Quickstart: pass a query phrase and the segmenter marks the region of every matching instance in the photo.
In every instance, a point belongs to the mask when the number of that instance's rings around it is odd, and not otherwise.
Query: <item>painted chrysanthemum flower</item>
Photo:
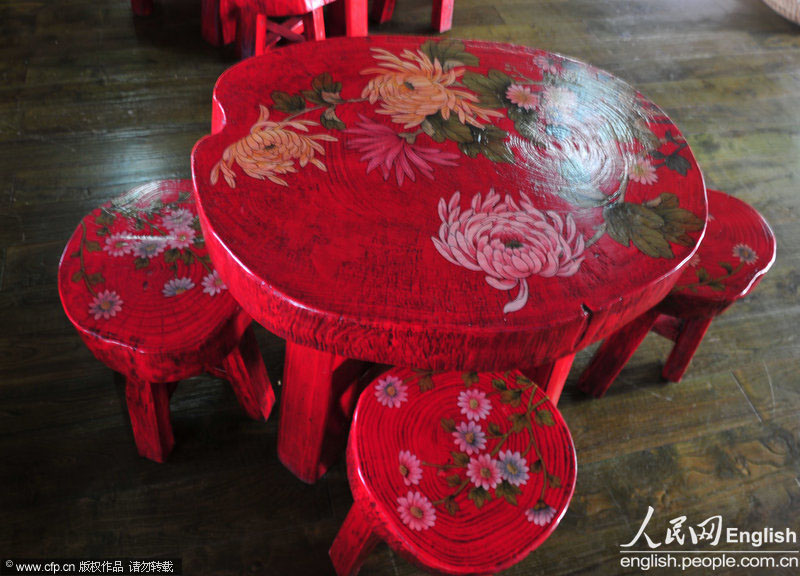
[[[375,395],[378,401],[383,405],[387,407],[399,407],[403,402],[407,400],[407,385],[398,377],[392,375],[388,375],[379,379],[375,387]]]
[[[379,67],[362,70],[361,74],[377,74],[362,91],[362,98],[368,98],[371,104],[382,101],[378,113],[390,115],[395,123],[403,124],[406,129],[418,126],[429,116],[439,112],[446,121],[451,114],[456,114],[462,124],[470,124],[479,127],[492,117],[502,117],[498,111],[481,108],[478,104],[478,97],[457,85],[465,70],[461,67],[445,70],[437,58],[432,61],[421,49],[415,52],[404,50],[400,57],[380,48],[372,48],[374,58],[379,61]]]
[[[297,172],[294,161],[298,161],[301,168],[310,163],[323,171],[327,171],[325,164],[317,158],[315,154],[324,155],[325,151],[320,141],[338,141],[335,137],[325,134],[301,134],[297,132],[308,132],[308,126],[319,126],[317,122],[309,120],[299,120],[269,121],[269,109],[261,105],[259,119],[252,127],[248,135],[226,148],[220,161],[212,168],[210,179],[211,185],[215,185],[221,172],[230,188],[235,188],[236,175],[232,168],[234,163],[238,164],[247,176],[260,180],[267,179],[276,184],[288,186],[287,182],[278,176]]]
[[[188,226],[181,227],[174,228],[167,237],[170,247],[176,249],[181,249],[190,247],[196,235],[196,231]]]
[[[539,500],[533,507],[526,510],[525,513],[528,521],[540,526],[544,526],[554,519],[556,513],[555,509],[547,505],[543,500]]]
[[[182,277],[180,278],[174,278],[165,283],[162,291],[165,297],[172,297],[180,295],[191,289],[195,286],[192,280],[188,277]]]
[[[422,477],[422,471],[421,464],[418,458],[409,451],[403,451],[399,452],[399,471],[406,486],[418,485]]]
[[[168,211],[163,214],[162,219],[163,225],[169,230],[175,230],[190,226],[194,220],[194,216],[192,212],[184,208],[180,208]]]
[[[584,259],[584,238],[579,234],[570,213],[564,219],[557,213],[550,211],[543,213],[536,209],[528,196],[522,191],[519,205],[507,194],[504,201],[493,189],[489,193],[483,201],[480,192],[473,197],[470,208],[461,212],[459,191],[455,193],[447,204],[442,197],[438,207],[441,224],[438,238],[432,237],[433,243],[441,255],[453,264],[484,273],[486,282],[495,289],[507,291],[519,286],[519,291],[515,299],[504,306],[504,313],[519,311],[526,304],[528,297],[527,278],[534,275],[546,277],[575,275]]]
[[[486,447],[486,437],[480,426],[471,421],[463,422],[458,425],[453,433],[454,440],[460,451],[465,452],[469,455],[476,454]]]
[[[658,179],[655,167],[653,165],[647,158],[638,158],[631,166],[628,173],[630,180],[643,184],[649,185],[655,183]]]
[[[115,233],[106,237],[104,249],[110,255],[116,257],[123,256],[133,251],[136,242],[136,238],[124,233]]]
[[[393,167],[398,186],[402,186],[406,176],[412,181],[416,180],[415,168],[429,179],[433,180],[433,169],[431,164],[437,164],[441,166],[456,166],[459,155],[434,148],[425,147],[412,143],[388,126],[373,121],[359,113],[360,122],[356,122],[356,127],[345,130],[347,135],[356,136],[347,141],[347,147],[362,153],[360,160],[369,163],[366,170],[367,174],[374,169],[380,167],[384,180],[388,180]]]
[[[165,237],[151,236],[144,236],[137,239],[133,248],[134,255],[141,258],[152,258],[158,255],[166,249],[167,245],[167,241]]]
[[[490,402],[483,391],[475,389],[471,389],[460,392],[458,399],[457,404],[463,414],[470,420],[478,421],[487,417],[492,407]]]
[[[539,102],[539,97],[531,91],[530,87],[517,84],[511,84],[506,91],[506,98],[520,109],[530,110],[536,107]]]
[[[106,320],[116,315],[122,308],[123,301],[116,291],[105,290],[96,294],[89,306],[89,312],[93,315],[95,320],[102,318]]]
[[[490,454],[484,454],[475,458],[471,458],[467,466],[467,475],[474,485],[483,488],[487,490],[495,488],[500,481],[501,475],[497,461],[492,459]]]
[[[507,450],[498,452],[498,465],[501,477],[511,484],[517,486],[524,485],[527,481],[529,477],[528,468],[526,459],[521,456],[520,452],[516,451]]]
[[[745,244],[741,243],[734,246],[733,251],[733,256],[739,259],[741,263],[748,264],[753,264],[758,260],[758,256],[752,248]]]
[[[207,275],[202,279],[203,292],[213,296],[227,289],[227,286],[219,276],[217,270],[215,270]]]
[[[409,491],[405,497],[399,497],[397,501],[398,503],[397,510],[403,523],[413,530],[419,531],[428,529],[434,525],[436,520],[436,512],[429,499],[419,492],[415,492]]]

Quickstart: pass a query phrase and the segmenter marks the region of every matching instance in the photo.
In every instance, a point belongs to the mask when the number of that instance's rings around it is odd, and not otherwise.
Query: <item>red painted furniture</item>
[[[250,325],[251,319],[236,303],[210,262],[191,196],[191,180],[154,182],[136,188],[85,216],[70,239],[60,260],[58,282],[59,292],[65,312],[95,357],[126,378],[126,399],[138,452],[145,457],[163,463],[174,445],[169,417],[169,398],[179,381],[207,370],[229,381],[246,413],[253,419],[267,419],[274,402],[274,395]]]
[[[258,322],[287,340],[278,453],[283,462],[301,479],[312,482],[324,472],[333,454],[326,447],[326,423],[362,360],[434,370],[502,370],[519,367],[557,399],[575,352],[653,307],[666,296],[693,252],[706,222],[706,200],[702,176],[685,141],[664,113],[624,83],[588,65],[542,51],[501,44],[407,37],[368,37],[299,44],[237,64],[220,77],[213,94],[212,135],[198,142],[191,156],[199,213],[214,263],[239,302]]]
[[[140,16],[147,16],[151,14],[153,10],[154,4],[154,0],[131,0],[131,8],[135,15]]]
[[[577,464],[571,434],[557,409],[534,383],[517,371],[502,373],[430,373],[394,368],[372,382],[359,399],[348,442],[348,476],[355,501],[329,552],[338,576],[354,575],[372,548],[381,539],[405,558],[436,574],[493,574],[521,561],[553,532],[569,506],[575,484]]]
[[[451,29],[454,6],[454,0],[433,0],[432,5],[432,28],[437,32],[442,33]],[[374,0],[372,6],[370,17],[375,23],[382,24],[390,20],[394,11],[396,0]]]
[[[323,40],[326,36],[323,8],[335,0],[204,0],[202,24],[204,38],[215,46],[236,41],[238,57],[243,58],[261,54],[281,41],[296,42],[304,40]],[[351,36],[367,36],[367,0],[339,0],[329,11],[329,24],[335,31]],[[276,22],[275,18],[284,19],[281,23]]]
[[[704,239],[673,290],[664,301],[609,337],[598,350],[579,380],[579,387],[585,392],[597,397],[602,397],[650,330],[673,340],[675,344],[662,371],[663,379],[675,382],[680,381],[713,318],[722,313],[737,300],[747,295],[759,282],[774,262],[776,252],[775,237],[768,224],[758,212],[745,203],[722,192],[708,190],[709,222]]]

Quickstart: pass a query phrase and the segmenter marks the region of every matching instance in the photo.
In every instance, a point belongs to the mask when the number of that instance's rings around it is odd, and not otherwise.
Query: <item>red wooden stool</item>
[[[577,466],[573,442],[564,420],[542,391],[518,371],[499,373],[436,373],[407,369],[392,369],[371,383],[359,399],[347,444],[348,472],[354,503],[329,552],[338,576],[355,574],[374,545],[381,539],[407,559],[433,572],[449,574],[492,574],[519,562],[550,535],[564,514],[573,494]]]
[[[442,33],[451,29],[454,6],[454,0],[433,0],[432,15],[432,27],[435,31]],[[374,0],[370,16],[373,21],[377,23],[382,24],[390,20],[394,11],[396,0]]]
[[[243,58],[260,54],[276,45],[279,41],[298,42],[305,40],[321,40],[326,38],[323,8],[335,0],[205,0],[209,3],[218,3],[218,16],[214,14],[214,8],[203,6],[203,35],[212,44],[236,42],[238,57]],[[367,36],[367,0],[339,0],[331,10],[331,17],[348,36]],[[280,23],[274,22],[275,18],[285,19]]]
[[[720,191],[708,190],[709,219],[705,236],[672,292],[658,305],[606,339],[579,380],[580,390],[600,398],[604,394],[650,330],[676,341],[661,373],[665,380],[676,382],[681,379],[713,318],[723,312],[732,304],[749,293],[773,264],[776,252],[775,237],[768,224],[757,211],[745,203]]]
[[[274,395],[250,325],[251,319],[228,294],[224,283],[212,266],[199,227],[192,195],[192,180],[153,182],[134,189],[86,215],[67,244],[59,266],[59,292],[65,312],[95,356],[126,379],[126,399],[139,454],[162,463],[174,445],[169,416],[169,399],[179,380],[208,371],[229,381],[246,413],[253,419],[267,419],[274,403]]]

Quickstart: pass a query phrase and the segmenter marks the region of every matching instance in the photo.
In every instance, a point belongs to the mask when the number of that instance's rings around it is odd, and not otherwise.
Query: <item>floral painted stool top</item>
[[[201,232],[192,197],[192,181],[167,181],[140,186],[96,209],[83,219],[66,247],[59,271],[60,290],[65,311],[88,343],[107,342],[114,350],[112,354],[99,353],[103,361],[117,371],[128,373],[130,364],[145,364],[155,372],[151,377],[160,381],[162,373],[171,380],[180,379],[180,372],[196,372],[195,358],[204,358],[203,347],[220,347],[220,338],[230,331],[230,347],[237,341],[247,324],[239,327],[235,319],[242,311],[212,265]],[[184,355],[193,359],[185,368],[180,361]],[[121,354],[120,348],[128,349],[128,354]],[[173,360],[164,364],[165,356]],[[130,361],[123,368],[118,365]]]
[[[724,192],[708,190],[709,216],[704,239],[667,299],[662,305],[686,311],[694,310],[697,315],[708,315],[711,311],[718,313],[749,293],[760,281],[773,264],[776,254],[775,236],[769,225],[757,211],[746,203]]]
[[[566,358],[663,300],[694,250],[707,220],[703,178],[685,139],[662,111],[622,81],[586,64],[539,50],[494,43],[407,37],[366,37],[296,45],[238,64],[221,75],[213,92],[213,134],[197,143],[191,159],[200,219],[214,261],[233,294],[254,319],[289,342],[287,358],[283,406],[299,406],[280,426],[303,422],[294,435],[279,434],[279,453],[284,463],[303,449],[283,447],[282,437],[322,437],[307,426],[327,419],[307,412],[332,405],[320,392],[323,382],[295,384],[292,375],[313,364],[335,366],[334,356],[438,370],[496,370],[537,368]],[[319,404],[303,400],[313,384]]]
[[[330,553],[339,575],[355,573],[353,558],[359,544],[349,538],[356,518],[374,534],[407,558],[434,571],[451,574],[490,574],[519,562],[550,535],[565,512],[573,492],[576,475],[576,459],[572,439],[561,415],[537,386],[517,371],[502,373],[431,373],[395,368],[376,380],[361,396],[351,430],[348,451],[348,471],[355,504]]]

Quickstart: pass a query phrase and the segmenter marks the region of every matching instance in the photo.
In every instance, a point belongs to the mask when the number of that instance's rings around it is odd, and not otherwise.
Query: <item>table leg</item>
[[[280,460],[293,474],[306,483],[313,483],[320,478],[342,453],[346,443],[347,430],[357,396],[360,378],[369,364],[292,343],[287,341],[278,438],[278,455]]]
[[[553,405],[557,405],[559,399],[575,357],[575,352],[548,364],[521,370],[526,376],[535,382],[546,393]]]

